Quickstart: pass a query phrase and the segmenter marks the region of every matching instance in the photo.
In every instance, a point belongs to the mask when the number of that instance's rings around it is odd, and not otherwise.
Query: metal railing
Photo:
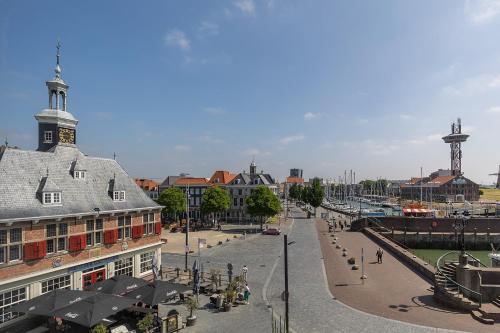
[[[456,251],[449,251],[441,256],[437,261],[436,267],[438,276],[445,278],[444,285],[445,289],[451,286],[457,288],[459,294],[461,294],[470,298],[469,295],[472,295],[477,302],[478,300],[480,307],[482,304],[482,295],[481,293],[468,288],[460,284],[449,277],[440,269],[446,265],[446,260],[445,258],[451,254],[459,254],[462,252]],[[465,254],[476,260],[482,264],[479,260],[473,257],[465,251]],[[443,261],[444,265],[441,264]]]

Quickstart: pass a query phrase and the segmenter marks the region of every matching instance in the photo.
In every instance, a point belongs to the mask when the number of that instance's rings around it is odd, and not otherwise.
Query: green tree
[[[302,191],[302,186],[300,186],[297,184],[293,184],[289,189],[289,197],[294,200],[299,200],[301,199]]]
[[[282,209],[281,204],[279,200],[275,194],[266,186],[261,185],[254,188],[252,192],[246,199],[247,208],[247,212],[252,216],[260,217],[260,226],[262,231],[264,218],[273,216],[279,213]]]
[[[308,190],[308,202],[311,206],[315,208],[315,216],[316,214],[316,208],[318,207],[322,204],[324,197],[324,191],[322,187],[321,186],[319,178],[314,178],[312,184],[312,185]]]
[[[230,198],[226,191],[222,188],[215,186],[217,187],[212,187],[207,189],[203,194],[202,198],[201,209],[202,213],[207,214],[212,214],[225,212],[230,206]]]
[[[142,319],[138,321],[137,326],[142,332],[146,333],[150,333],[150,332],[153,327],[153,323],[154,318],[152,313],[147,313]]]
[[[173,215],[177,221],[178,214],[186,211],[186,196],[180,188],[176,188],[172,187],[167,189],[161,193],[158,202],[161,205],[165,206],[163,210],[165,212]]]

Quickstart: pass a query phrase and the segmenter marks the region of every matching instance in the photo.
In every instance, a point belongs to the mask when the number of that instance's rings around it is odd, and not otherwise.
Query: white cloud
[[[254,0],[238,0],[233,3],[234,5],[235,6],[245,14],[248,15],[252,16],[255,15],[256,10],[255,9],[255,5],[253,1]]]
[[[216,23],[208,21],[202,21],[198,30],[200,36],[214,36],[219,34],[219,27]]]
[[[317,113],[308,112],[304,114],[304,119],[307,120],[311,120],[319,117],[320,115],[321,114]]]
[[[496,106],[488,108],[485,112],[487,113],[494,114],[500,114],[500,106]]]
[[[409,120],[414,118],[413,116],[409,114],[403,114],[405,113],[399,115],[400,119],[405,120]]]
[[[191,147],[187,145],[175,145],[174,148],[175,151],[182,152],[186,152],[191,150]]]
[[[498,76],[493,78],[488,85],[491,88],[495,88],[500,87],[500,75]]]
[[[286,145],[295,142],[301,141],[305,139],[305,136],[303,135],[296,135],[292,136],[287,136],[280,139],[279,142],[280,143],[284,145]]]
[[[199,139],[204,142],[212,144],[217,144],[224,143],[224,140],[217,138],[216,138],[209,134],[208,134],[201,136]]]
[[[185,34],[185,33],[177,29],[172,29],[166,34],[165,39],[165,43],[169,46],[173,47],[177,47],[184,51],[189,51],[191,47],[191,43],[190,41]]]
[[[205,112],[212,115],[220,115],[225,113],[225,109],[224,109],[220,107],[207,107],[203,109],[204,111]]]
[[[409,144],[416,145],[420,145],[432,142],[434,142],[442,140],[442,137],[446,135],[439,133],[432,133],[434,134],[429,134],[421,138],[408,140],[407,143]]]
[[[482,24],[491,21],[500,14],[500,0],[466,0],[464,8],[464,12],[467,17],[472,23],[477,24]]]
[[[497,90],[500,86],[500,75],[488,73],[484,73],[476,76],[463,79],[455,83],[444,86],[441,90],[441,94],[450,96],[455,97],[468,97],[472,96],[491,92]]]
[[[250,148],[245,150],[241,153],[245,156],[254,156],[259,155],[260,151],[259,149],[255,148]]]

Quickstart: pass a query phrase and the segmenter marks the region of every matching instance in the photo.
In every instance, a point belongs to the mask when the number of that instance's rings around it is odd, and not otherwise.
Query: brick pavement
[[[377,264],[375,253],[378,246],[363,234],[356,232],[337,232],[337,243],[348,250],[348,256],[343,258],[341,249],[336,249],[328,232],[328,226],[325,221],[317,220],[316,225],[319,235],[330,290],[337,299],[348,305],[366,312],[385,317],[427,326],[475,332],[500,332],[500,325],[491,326],[482,324],[476,321],[467,313],[461,313],[441,306],[434,302],[430,284],[386,251],[384,251],[383,264]],[[365,273],[368,277],[363,285],[360,280],[361,270],[353,271],[347,263],[347,258],[354,256],[359,266],[362,246],[365,251]]]

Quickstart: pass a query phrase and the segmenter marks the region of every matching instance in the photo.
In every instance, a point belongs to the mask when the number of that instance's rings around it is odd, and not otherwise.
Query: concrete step
[[[485,317],[483,313],[481,311],[477,310],[471,310],[470,312],[472,317],[478,321],[484,324],[493,325],[495,321],[493,319]]]
[[[500,308],[500,299],[498,298],[497,298],[491,302],[492,304]]]

